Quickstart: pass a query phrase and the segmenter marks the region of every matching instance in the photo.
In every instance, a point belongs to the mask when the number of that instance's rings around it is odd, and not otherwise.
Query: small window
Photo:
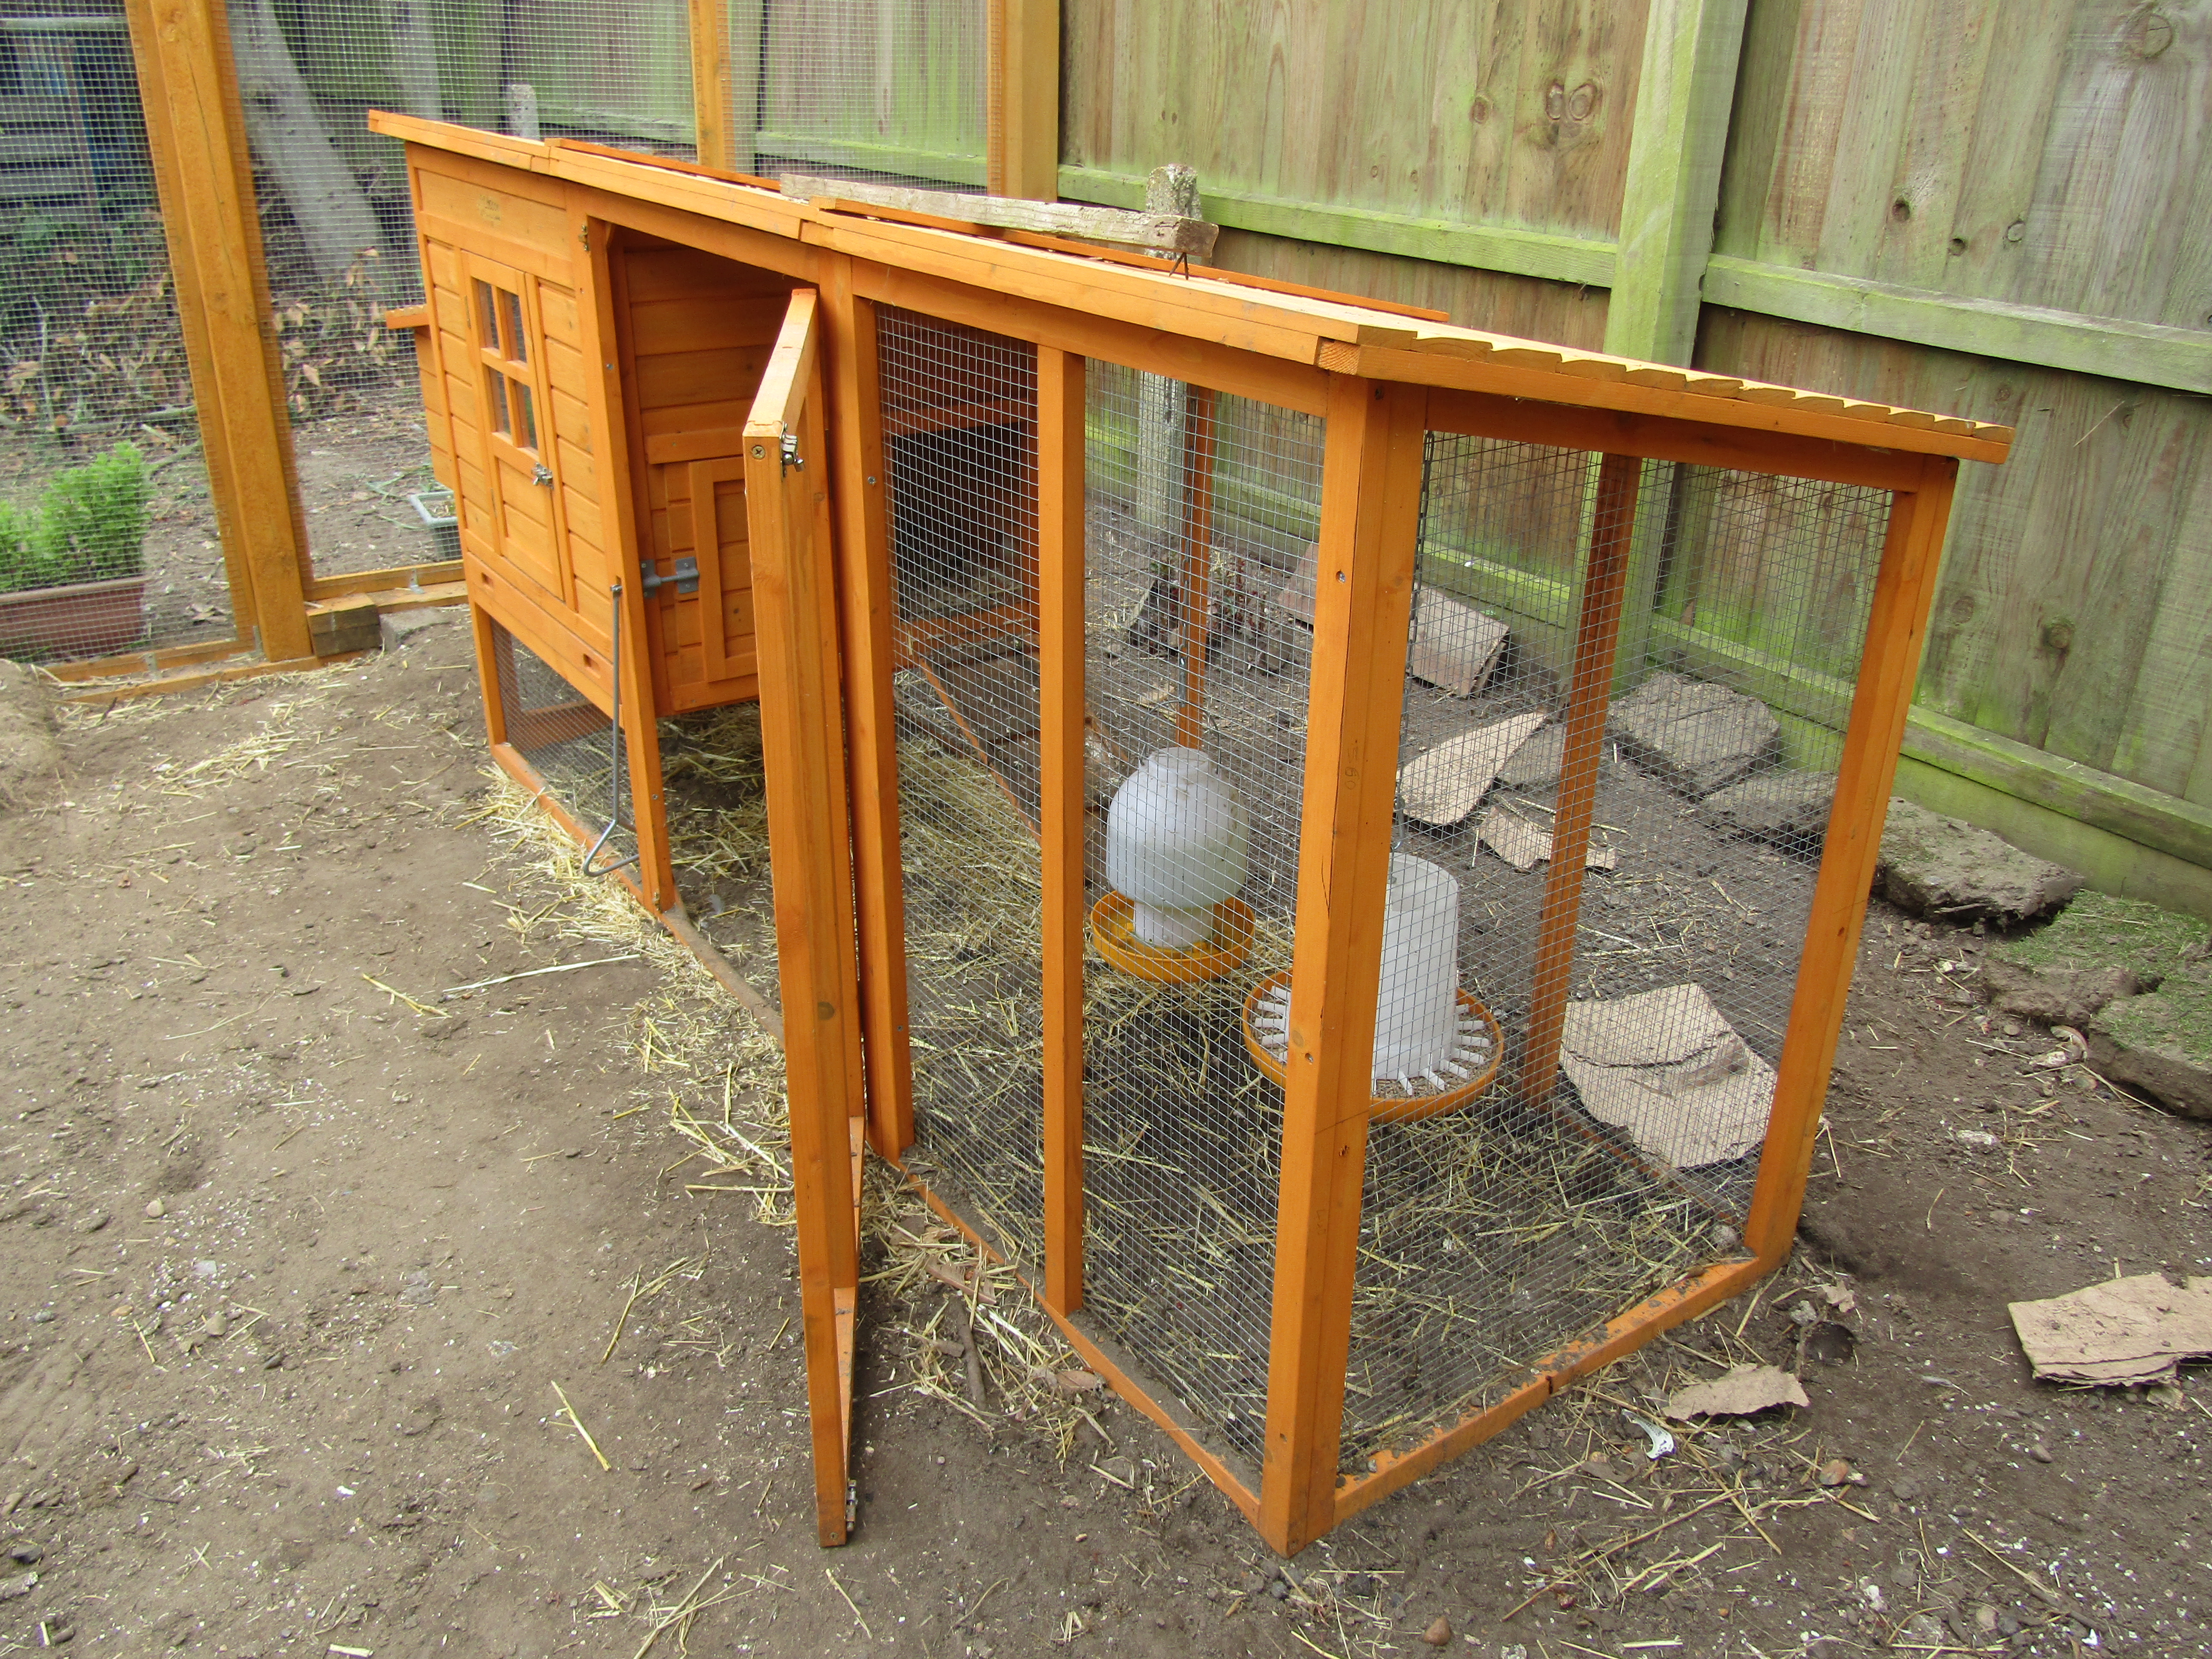
[[[514,429],[512,415],[509,405],[506,377],[496,371],[488,369],[486,373],[493,414],[493,428],[497,434],[512,437]]]
[[[515,441],[520,447],[534,451],[539,447],[535,420],[533,395],[528,385],[519,380],[511,384],[516,419]]]
[[[517,362],[528,362],[526,334],[519,295],[501,289],[498,296],[501,325],[499,336],[502,355]]]
[[[495,290],[490,283],[477,279],[474,283],[478,314],[478,325],[483,343],[496,351],[499,348],[498,320],[495,300]]]

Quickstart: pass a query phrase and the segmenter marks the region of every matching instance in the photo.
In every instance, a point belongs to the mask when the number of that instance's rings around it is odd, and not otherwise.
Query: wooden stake
[[[1184,419],[1184,506],[1180,592],[1182,617],[1181,649],[1184,674],[1183,695],[1176,722],[1176,740],[1182,747],[1204,748],[1204,697],[1210,639],[1210,593],[1217,397],[1211,389],[1192,385],[1186,389]]]
[[[693,90],[696,158],[701,164],[726,168],[731,166],[732,82],[730,52],[731,22],[726,0],[688,0],[688,19]]]
[[[1046,1302],[1049,1308],[1067,1313],[1082,1306],[1084,1226],[1084,939],[1085,896],[1085,361],[1047,347],[1037,353],[1038,621],[1043,974],[1043,1131]]]
[[[1600,464],[1589,550],[1583,573],[1549,874],[1540,917],[1529,1016],[1520,1060],[1519,1086],[1523,1100],[1533,1107],[1548,1104],[1555,1084],[1564,1009],[1571,988],[1583,882],[1620,615],[1621,597],[1627,573],[1641,463],[1633,457],[1607,454]]]

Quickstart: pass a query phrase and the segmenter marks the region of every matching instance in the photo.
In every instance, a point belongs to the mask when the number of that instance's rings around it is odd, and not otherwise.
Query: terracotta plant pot
[[[143,574],[125,578],[0,593],[0,656],[14,659],[94,658],[120,652],[138,642],[144,635],[143,596],[146,577]]]

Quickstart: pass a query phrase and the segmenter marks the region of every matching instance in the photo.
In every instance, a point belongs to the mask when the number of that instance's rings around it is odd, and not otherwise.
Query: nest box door
[[[843,1542],[850,1522],[848,1479],[863,1119],[851,858],[828,452],[815,290],[793,293],[743,433],[744,485],[758,621],[759,693],[785,1039],[803,1316],[820,1537],[826,1545]]]
[[[578,607],[554,467],[554,446],[546,374],[545,339],[534,278],[473,252],[464,255],[476,376],[483,414],[483,457],[490,487],[492,528],[501,554],[563,611]]]

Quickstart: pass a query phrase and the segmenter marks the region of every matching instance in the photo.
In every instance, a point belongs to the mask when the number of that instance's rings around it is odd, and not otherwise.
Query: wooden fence
[[[1067,198],[1133,206],[1149,168],[1175,160],[1197,167],[1206,214],[1226,228],[1217,257],[1232,267],[1445,308],[1460,323],[2016,425],[2011,463],[1964,474],[1899,787],[2087,872],[2099,885],[2212,914],[2212,3],[2018,4],[1999,0],[1340,0],[1340,4],[1064,0],[1060,191]]]
[[[428,72],[448,112],[494,125],[501,78],[533,76],[548,118],[680,147],[716,161],[841,163],[1029,195],[1137,206],[1150,169],[1172,161],[1196,167],[1224,265],[1445,310],[1462,324],[2015,425],[2014,459],[1963,476],[1899,788],[2087,872],[2099,885],[2212,915],[2212,0],[435,0],[423,40],[351,58],[302,46],[303,69],[328,110],[421,95]],[[1833,687],[1776,684],[1778,706],[1822,704]],[[1653,625],[1680,626],[1681,596],[1655,592]],[[141,29],[143,68],[167,69]]]

